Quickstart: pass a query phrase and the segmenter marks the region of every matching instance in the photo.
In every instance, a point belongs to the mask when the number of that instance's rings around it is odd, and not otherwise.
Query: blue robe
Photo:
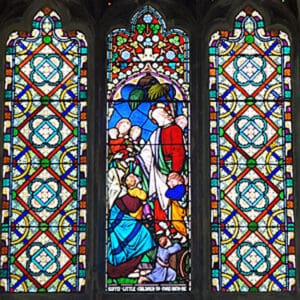
[[[115,266],[125,262],[132,258],[140,255],[155,247],[155,242],[154,242],[148,229],[139,221],[127,214],[121,211],[117,205],[113,205],[110,212],[109,223],[109,238],[107,248],[107,258],[109,263]]]
[[[155,283],[160,282],[165,282],[174,281],[176,278],[176,271],[167,265],[169,264],[169,259],[171,255],[181,250],[182,248],[180,244],[176,243],[175,244],[167,248],[163,248],[159,245],[157,253],[157,258],[165,264],[165,266],[163,266],[158,262],[156,262],[155,267],[150,274],[147,275],[147,278],[151,280],[151,281]]]

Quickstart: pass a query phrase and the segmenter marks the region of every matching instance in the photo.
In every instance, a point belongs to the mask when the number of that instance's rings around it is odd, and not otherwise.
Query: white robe
[[[153,132],[150,138],[141,151],[138,157],[142,168],[145,174],[149,181],[149,197],[156,195],[163,210],[167,209],[169,203],[169,199],[165,195],[168,188],[167,183],[167,176],[161,173],[158,167],[158,162],[159,158],[158,147],[160,140],[161,128],[159,128]]]

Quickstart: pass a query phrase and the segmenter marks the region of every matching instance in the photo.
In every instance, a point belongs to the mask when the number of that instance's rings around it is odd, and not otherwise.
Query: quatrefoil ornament
[[[262,242],[257,242],[253,244],[249,242],[243,242],[237,249],[237,255],[239,259],[237,263],[238,269],[241,274],[245,276],[249,276],[253,274],[255,275],[262,276],[267,273],[270,269],[270,260],[269,262],[270,254],[270,249]]]

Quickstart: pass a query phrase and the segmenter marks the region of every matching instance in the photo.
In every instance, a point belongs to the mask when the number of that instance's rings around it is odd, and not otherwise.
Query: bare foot
[[[138,284],[142,284],[145,283],[150,282],[150,279],[146,278],[148,277],[142,276],[141,276],[138,281]]]

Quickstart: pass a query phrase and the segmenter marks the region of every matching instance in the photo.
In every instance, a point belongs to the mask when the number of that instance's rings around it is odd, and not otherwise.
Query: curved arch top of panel
[[[233,32],[219,31],[212,35],[209,46],[210,86],[210,112],[211,194],[211,229],[212,287],[213,291],[234,292],[266,292],[295,291],[295,250],[292,167],[291,79],[290,44],[287,34],[283,32],[265,32],[264,21],[259,12],[248,7],[236,16]]]
[[[1,230],[1,241],[0,284],[2,292],[82,292],[85,287],[86,250],[86,149],[87,121],[86,117],[87,97],[87,45],[84,35],[79,32],[65,33],[62,29],[62,23],[57,13],[49,8],[44,8],[33,17],[32,32],[14,32],[9,37],[6,50],[4,116],[4,137]]]
[[[175,29],[167,31],[165,23],[157,11],[150,6],[145,6],[133,16],[131,23],[131,31],[120,29],[115,30],[108,36],[107,109],[107,241],[107,260],[106,287],[108,291],[153,292],[186,291],[190,290],[190,222],[189,121],[189,44],[187,35],[181,30]]]
[[[152,6],[146,6],[133,16],[131,23],[131,30],[121,29],[114,30],[108,37],[108,53],[107,51],[108,67],[107,78],[110,84],[108,86],[108,96],[111,96],[111,91],[115,88],[117,84],[132,74],[149,70],[160,74],[164,74],[180,84],[184,84],[184,93],[188,96],[189,88],[189,42],[188,37],[185,32],[179,29],[172,29],[167,32],[165,21],[157,11]]]

